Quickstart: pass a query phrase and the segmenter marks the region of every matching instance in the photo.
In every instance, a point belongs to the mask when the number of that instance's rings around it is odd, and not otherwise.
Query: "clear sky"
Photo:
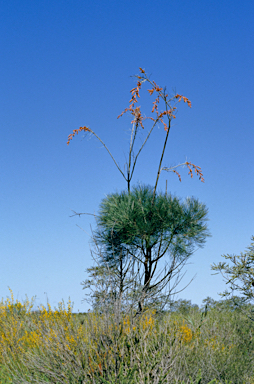
[[[193,104],[191,109],[182,103],[170,133],[163,166],[172,166],[187,160],[202,167],[205,183],[189,176],[187,170],[181,168],[182,182],[172,173],[161,174],[159,189],[164,190],[168,179],[168,191],[182,198],[193,196],[199,198],[209,209],[209,228],[212,236],[203,248],[195,252],[186,268],[185,285],[196,274],[194,282],[177,297],[189,300],[200,305],[207,296],[220,299],[217,294],[226,288],[221,276],[212,276],[211,263],[222,261],[221,254],[238,254],[249,246],[254,230],[254,153],[253,149],[254,137],[254,72],[254,4],[249,1],[161,1],[120,1],[102,0],[86,1],[26,0],[19,2],[11,0],[1,3],[0,22],[1,110],[0,189],[1,236],[0,248],[1,262],[0,296],[5,300],[10,294],[8,287],[12,289],[15,298],[21,301],[36,295],[35,305],[50,303],[54,307],[63,299],[66,304],[69,297],[74,304],[73,312],[86,312],[90,305],[81,302],[85,295],[81,282],[86,279],[85,269],[93,265],[89,247],[91,231],[90,224],[95,229],[95,221],[92,216],[71,217],[72,211],[96,213],[101,201],[107,194],[126,189],[126,183],[102,145],[95,138],[78,134],[67,147],[67,136],[75,129],[86,124],[104,140],[122,168],[126,162],[131,126],[129,117],[116,118],[128,104],[131,89],[136,83],[130,76],[138,73],[138,67],[144,68],[158,84],[189,98]],[[139,182],[154,185],[165,132],[162,127],[156,129],[140,156],[133,179],[133,185]]]

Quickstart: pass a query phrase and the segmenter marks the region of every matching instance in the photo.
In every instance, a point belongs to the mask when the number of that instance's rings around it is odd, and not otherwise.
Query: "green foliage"
[[[183,315],[187,315],[192,311],[198,311],[199,309],[198,305],[197,304],[193,304],[192,305],[191,300],[188,300],[180,299],[176,301],[172,301],[168,306],[169,310],[172,311],[181,313]]]
[[[229,289],[222,293],[221,294],[222,296],[227,297],[232,296],[235,291],[239,292],[243,295],[241,301],[239,298],[234,300],[234,295],[233,298],[234,304],[240,308],[242,303],[247,302],[254,302],[254,236],[252,236],[252,244],[248,247],[246,252],[239,255],[223,255],[221,256],[232,263],[220,262],[217,264],[214,263],[211,267],[212,270],[219,271],[228,285]],[[254,313],[252,310],[247,314],[250,319],[254,321]]]
[[[120,365],[119,373],[118,371],[117,377],[113,376],[114,375],[109,374],[109,380],[104,379],[106,378],[100,377],[101,383],[110,384],[119,384],[117,383],[126,384],[136,384],[136,380],[135,375],[137,368],[136,366],[133,367],[128,370],[126,374],[124,372],[124,366],[122,362]]]
[[[179,256],[183,253],[184,257],[192,253],[194,244],[202,246],[208,233],[206,224],[207,218],[207,208],[195,198],[187,198],[185,202],[181,203],[180,199],[169,194],[157,194],[153,199],[153,188],[148,186],[134,187],[130,194],[125,191],[109,195],[101,201],[97,224],[107,231],[114,231],[113,235],[118,234],[120,244],[130,245],[140,249],[144,242],[153,247],[157,245],[162,236],[162,245],[164,249],[172,245],[173,252],[177,252]]]
[[[98,229],[95,236],[96,243],[102,246],[102,253],[99,261],[101,265],[117,268],[121,278],[122,263],[132,260],[132,268],[134,264],[139,272],[137,285],[143,298],[138,300],[141,310],[150,296],[155,297],[167,285],[174,275],[192,254],[195,248],[203,246],[206,238],[209,234],[207,227],[207,208],[195,198],[188,198],[183,202],[170,194],[154,193],[152,187],[139,185],[139,187],[134,187],[132,191],[112,194],[108,196],[102,201],[97,219]],[[162,275],[158,279],[158,262],[162,259],[169,255],[167,266]],[[122,286],[125,284],[122,279]]]

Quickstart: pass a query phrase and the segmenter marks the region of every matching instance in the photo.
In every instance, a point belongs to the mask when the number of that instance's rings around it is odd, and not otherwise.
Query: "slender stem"
[[[176,168],[181,167],[179,166],[183,166],[187,164],[187,162],[186,162],[179,164],[175,166],[173,166],[169,168],[165,167],[161,168],[161,172],[163,170],[169,171],[168,172],[172,171]]]
[[[170,125],[171,121],[169,118],[169,121],[168,128],[165,140],[163,149],[159,165],[156,181],[153,193],[153,197],[152,204],[153,206],[156,190],[157,186],[161,170],[161,166],[164,155],[165,150],[167,142],[170,129]]]
[[[144,142],[138,152],[135,158],[131,174],[130,179],[131,179],[133,174],[137,159],[140,153],[148,139],[151,133],[158,121],[158,120],[157,118],[153,125],[148,134]]]
[[[133,123],[133,124],[130,143],[129,159],[128,172],[127,171],[128,175],[127,183],[128,185],[128,193],[130,193],[130,182],[132,177],[130,176],[131,160],[131,156],[133,149],[134,144],[136,137],[138,126],[138,122],[135,123],[137,124]],[[134,129],[134,125],[135,127],[135,132]],[[134,137],[133,134],[133,130],[134,132]]]
[[[105,144],[95,132],[90,129],[89,131],[94,135],[97,137],[97,138],[103,145],[106,149],[113,160],[118,169],[121,173],[126,181],[127,181],[127,180],[124,174],[116,162],[113,156]]]

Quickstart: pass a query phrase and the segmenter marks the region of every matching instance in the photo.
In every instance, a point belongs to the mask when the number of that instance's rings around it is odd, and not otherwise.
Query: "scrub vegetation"
[[[1,302],[0,317],[0,373],[1,383],[52,383],[56,384],[87,383],[95,384],[104,383],[139,383],[179,383],[183,384],[198,383],[206,384],[211,383],[254,384],[254,345],[253,341],[254,325],[230,299],[216,302],[208,298],[204,301],[204,307],[200,308],[188,301],[180,300],[172,304],[170,310],[159,313],[151,309],[145,309],[141,315],[111,313],[105,312],[72,313],[72,307],[69,301],[66,309],[63,302],[59,304],[57,309],[52,310],[49,304],[47,309],[42,306],[37,312],[32,312],[33,300],[22,303],[14,301],[12,291],[11,298]]]

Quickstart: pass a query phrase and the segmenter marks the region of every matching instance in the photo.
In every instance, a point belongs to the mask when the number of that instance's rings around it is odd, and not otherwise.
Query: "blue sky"
[[[248,1],[177,2],[173,1],[54,1],[10,1],[2,3],[0,12],[1,66],[1,148],[0,152],[1,266],[0,295],[5,300],[10,294],[8,287],[12,289],[16,301],[36,296],[35,305],[50,303],[53,307],[63,299],[66,304],[69,297],[74,304],[73,311],[86,311],[90,305],[81,302],[85,295],[80,282],[86,279],[85,269],[93,265],[89,247],[91,229],[96,227],[92,216],[71,217],[72,211],[96,213],[104,195],[126,189],[126,183],[102,145],[95,138],[78,134],[67,147],[67,136],[75,129],[87,124],[107,144],[122,169],[126,161],[131,128],[130,119],[126,116],[120,120],[116,118],[128,104],[131,89],[136,83],[130,76],[138,73],[138,67],[144,68],[159,85],[188,97],[192,103],[191,109],[182,103],[170,133],[163,166],[172,166],[187,160],[202,167],[205,183],[189,176],[187,170],[181,168],[182,182],[172,173],[163,173],[158,188],[164,190],[168,179],[168,191],[182,198],[194,196],[207,205],[209,212],[209,228],[212,235],[203,249],[197,251],[190,260],[183,283],[187,283],[196,274],[195,281],[178,296],[200,305],[207,296],[220,299],[217,294],[226,288],[221,276],[212,276],[211,263],[222,261],[221,254],[238,254],[248,246],[254,233],[254,153],[253,149],[254,135],[253,124],[254,78],[253,74],[254,50],[254,5]],[[165,131],[157,127],[139,158],[133,179],[133,185],[140,181],[151,186],[155,182]],[[151,108],[146,97],[142,108]]]

